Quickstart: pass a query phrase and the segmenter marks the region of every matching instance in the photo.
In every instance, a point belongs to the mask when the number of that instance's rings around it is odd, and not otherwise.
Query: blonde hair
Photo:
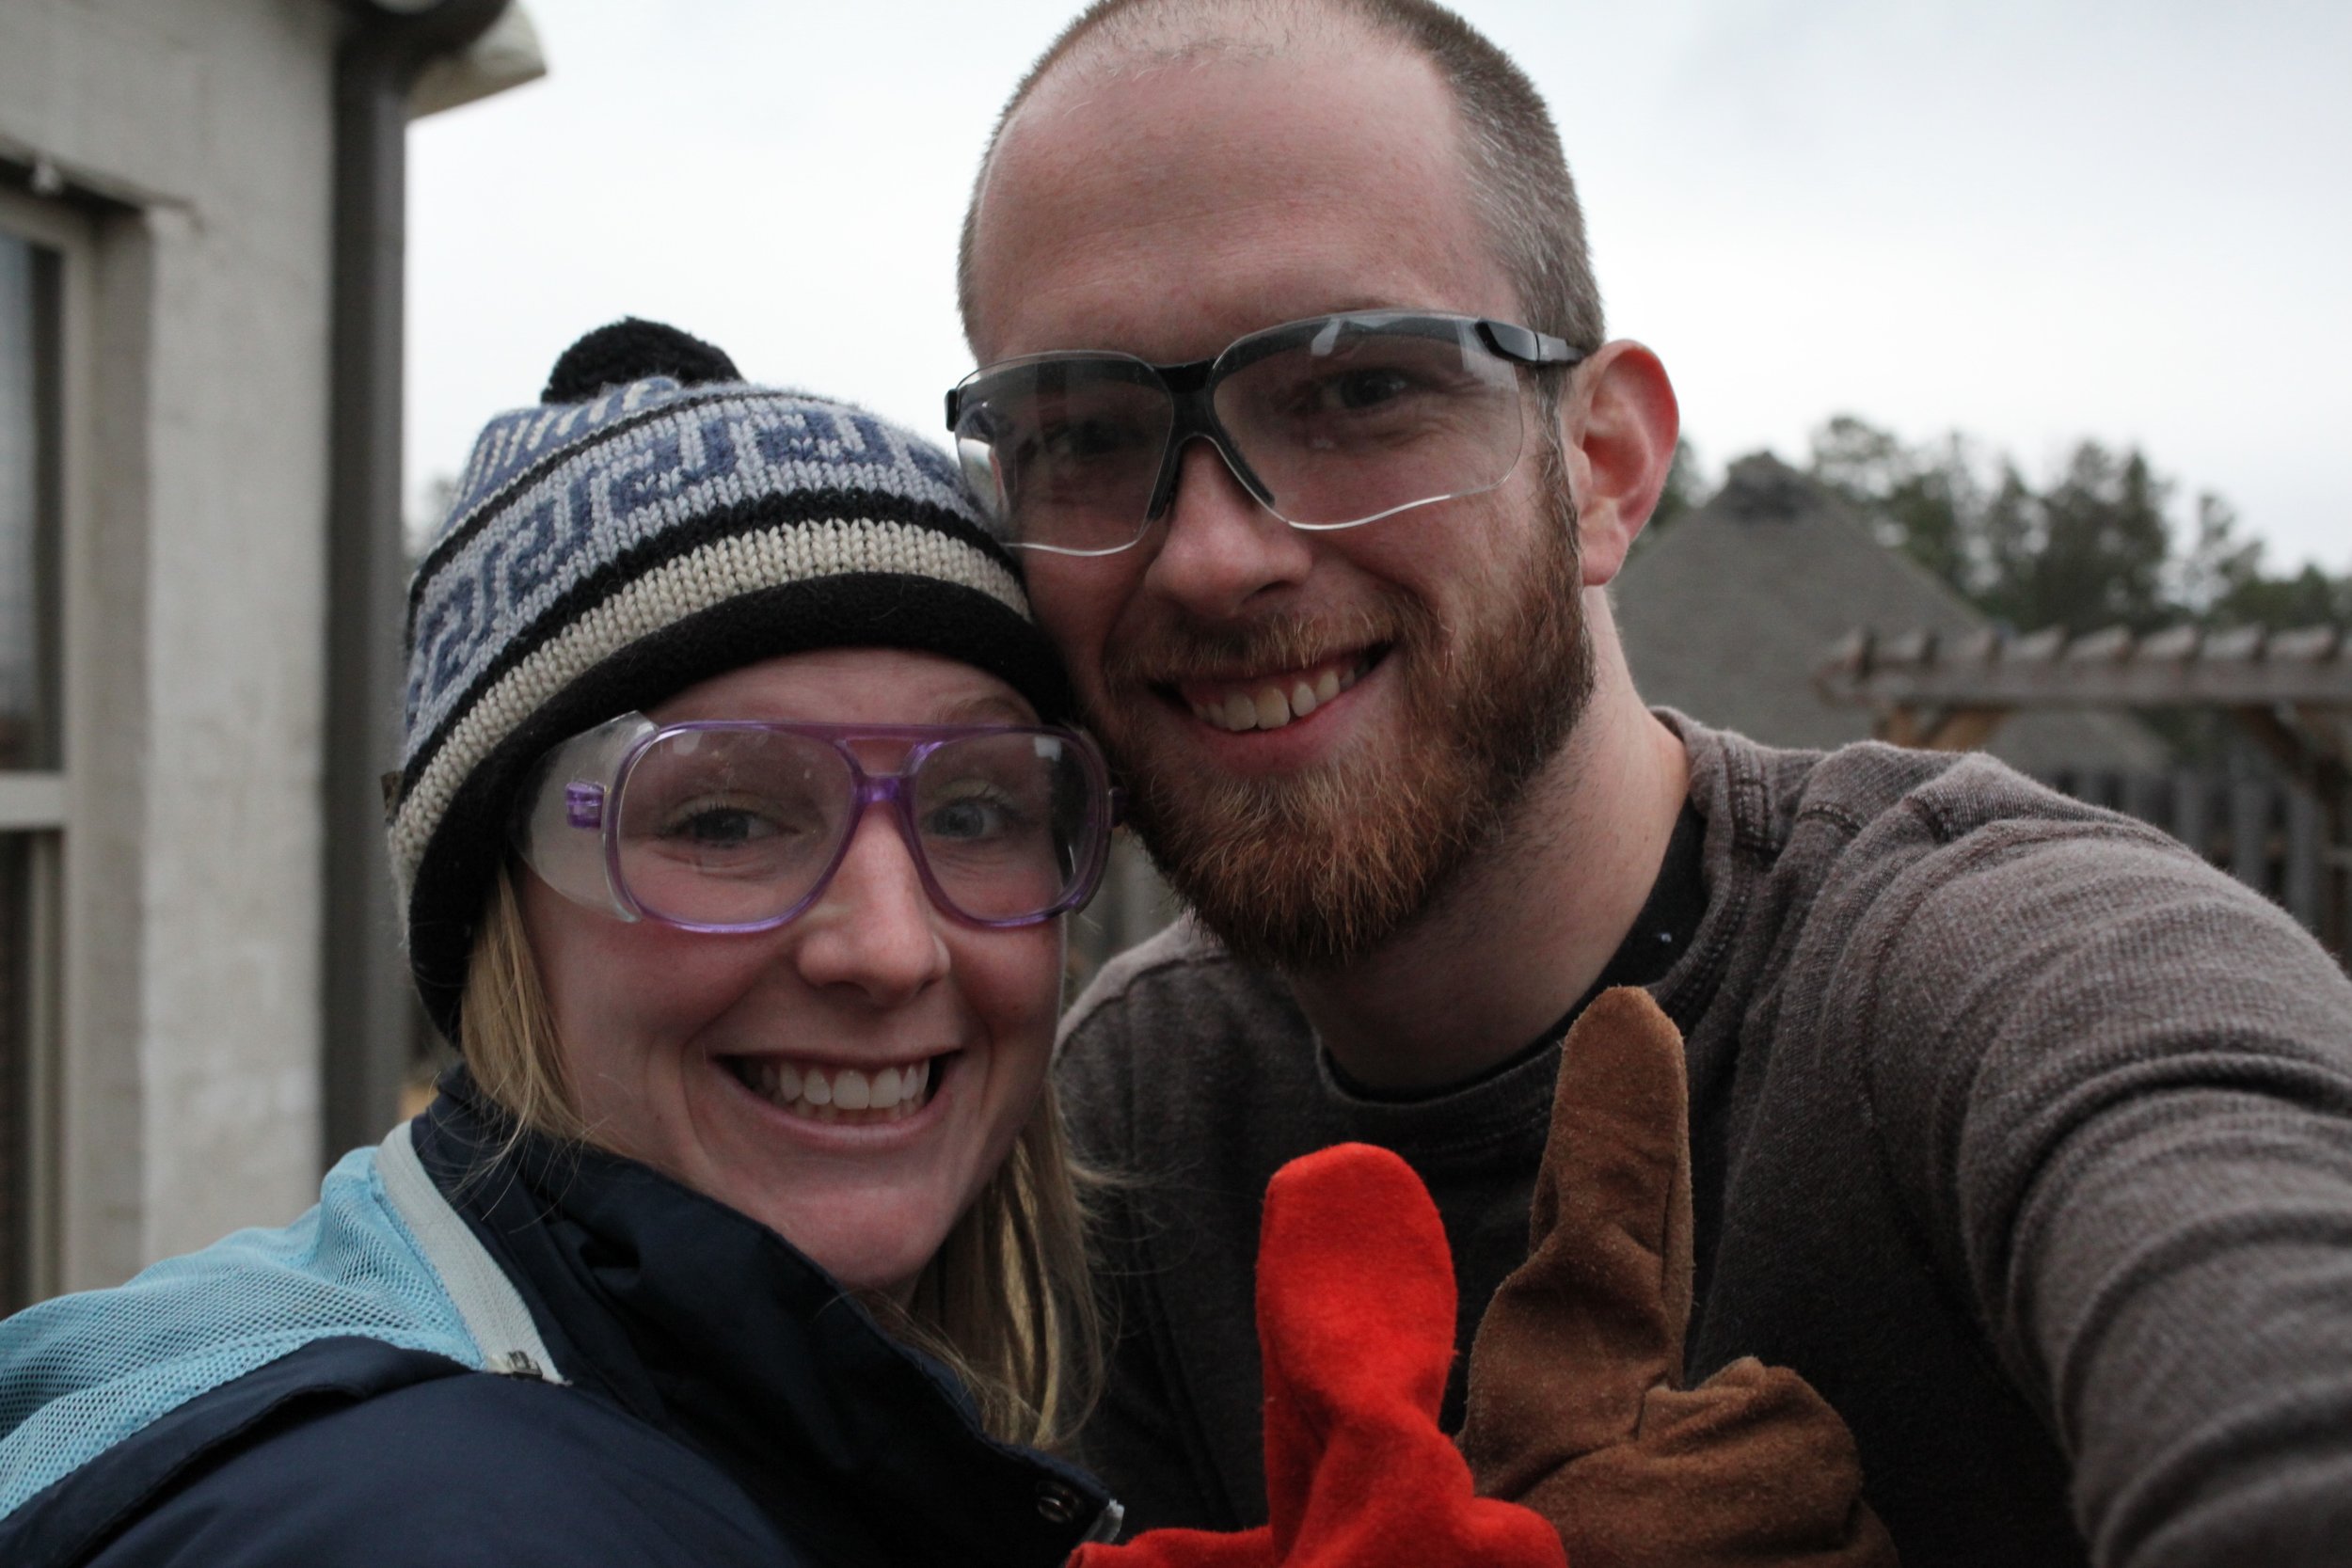
[[[861,1292],[861,1299],[888,1330],[951,1367],[971,1390],[991,1436],[1046,1449],[1064,1446],[1091,1402],[1101,1376],[1101,1321],[1086,1247],[1087,1215],[1082,1191],[1094,1180],[1073,1160],[1050,1079],[1007,1160],[959,1220],[919,1277],[909,1305]],[[553,1019],[524,925],[511,865],[496,877],[471,952],[460,1008],[464,1055],[476,1085],[514,1118],[516,1138],[525,1131],[573,1143],[595,1143],[570,1092]]]

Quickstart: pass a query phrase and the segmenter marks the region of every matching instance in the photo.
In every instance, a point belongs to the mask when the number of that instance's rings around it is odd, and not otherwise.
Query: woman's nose
[[[818,902],[793,924],[801,928],[795,961],[812,985],[854,987],[882,1006],[908,1000],[948,973],[949,955],[940,926],[946,917],[930,901],[913,854],[888,805],[877,801],[862,811],[844,858]]]

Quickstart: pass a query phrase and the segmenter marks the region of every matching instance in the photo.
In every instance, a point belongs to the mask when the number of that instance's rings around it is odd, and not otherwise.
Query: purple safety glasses
[[[692,931],[749,933],[791,922],[822,895],[870,806],[887,805],[930,899],[941,911],[976,927],[1009,927],[1041,923],[1086,902],[1103,873],[1115,806],[1102,757],[1088,737],[1063,727],[1002,725],[860,725],[726,721],[661,724],[631,712],[550,750],[526,784],[515,830],[516,848],[544,881],[573,901],[626,920],[649,919]],[[897,764],[887,772],[869,765],[878,754]]]

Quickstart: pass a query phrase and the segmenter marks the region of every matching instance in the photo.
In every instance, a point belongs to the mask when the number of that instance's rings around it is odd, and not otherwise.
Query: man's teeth
[[[1276,729],[1307,716],[1357,683],[1361,671],[1327,667],[1311,680],[1303,675],[1237,689],[1219,703],[1195,703],[1190,705],[1196,719],[1230,732]]]
[[[886,1067],[871,1073],[858,1069],[798,1063],[776,1057],[739,1057],[728,1059],[738,1077],[756,1093],[790,1113],[827,1122],[847,1119],[864,1123],[901,1120],[920,1110],[929,1093],[932,1062],[929,1058],[902,1067]]]

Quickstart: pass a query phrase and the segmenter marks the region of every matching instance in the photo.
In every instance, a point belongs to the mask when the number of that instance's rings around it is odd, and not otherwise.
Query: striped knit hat
[[[630,320],[591,332],[560,358],[539,405],[496,417],[479,438],[440,536],[418,568],[409,595],[403,759],[389,822],[393,870],[405,896],[411,968],[429,1012],[452,1040],[475,927],[506,847],[508,820],[522,776],[556,742],[720,673],[780,654],[838,646],[884,646],[942,654],[990,672],[1018,689],[1048,722],[1066,720],[1073,705],[1058,660],[1032,621],[1010,557],[985,531],[961,490],[954,462],[920,438],[850,405],[744,384],[725,354],[670,327]]]

